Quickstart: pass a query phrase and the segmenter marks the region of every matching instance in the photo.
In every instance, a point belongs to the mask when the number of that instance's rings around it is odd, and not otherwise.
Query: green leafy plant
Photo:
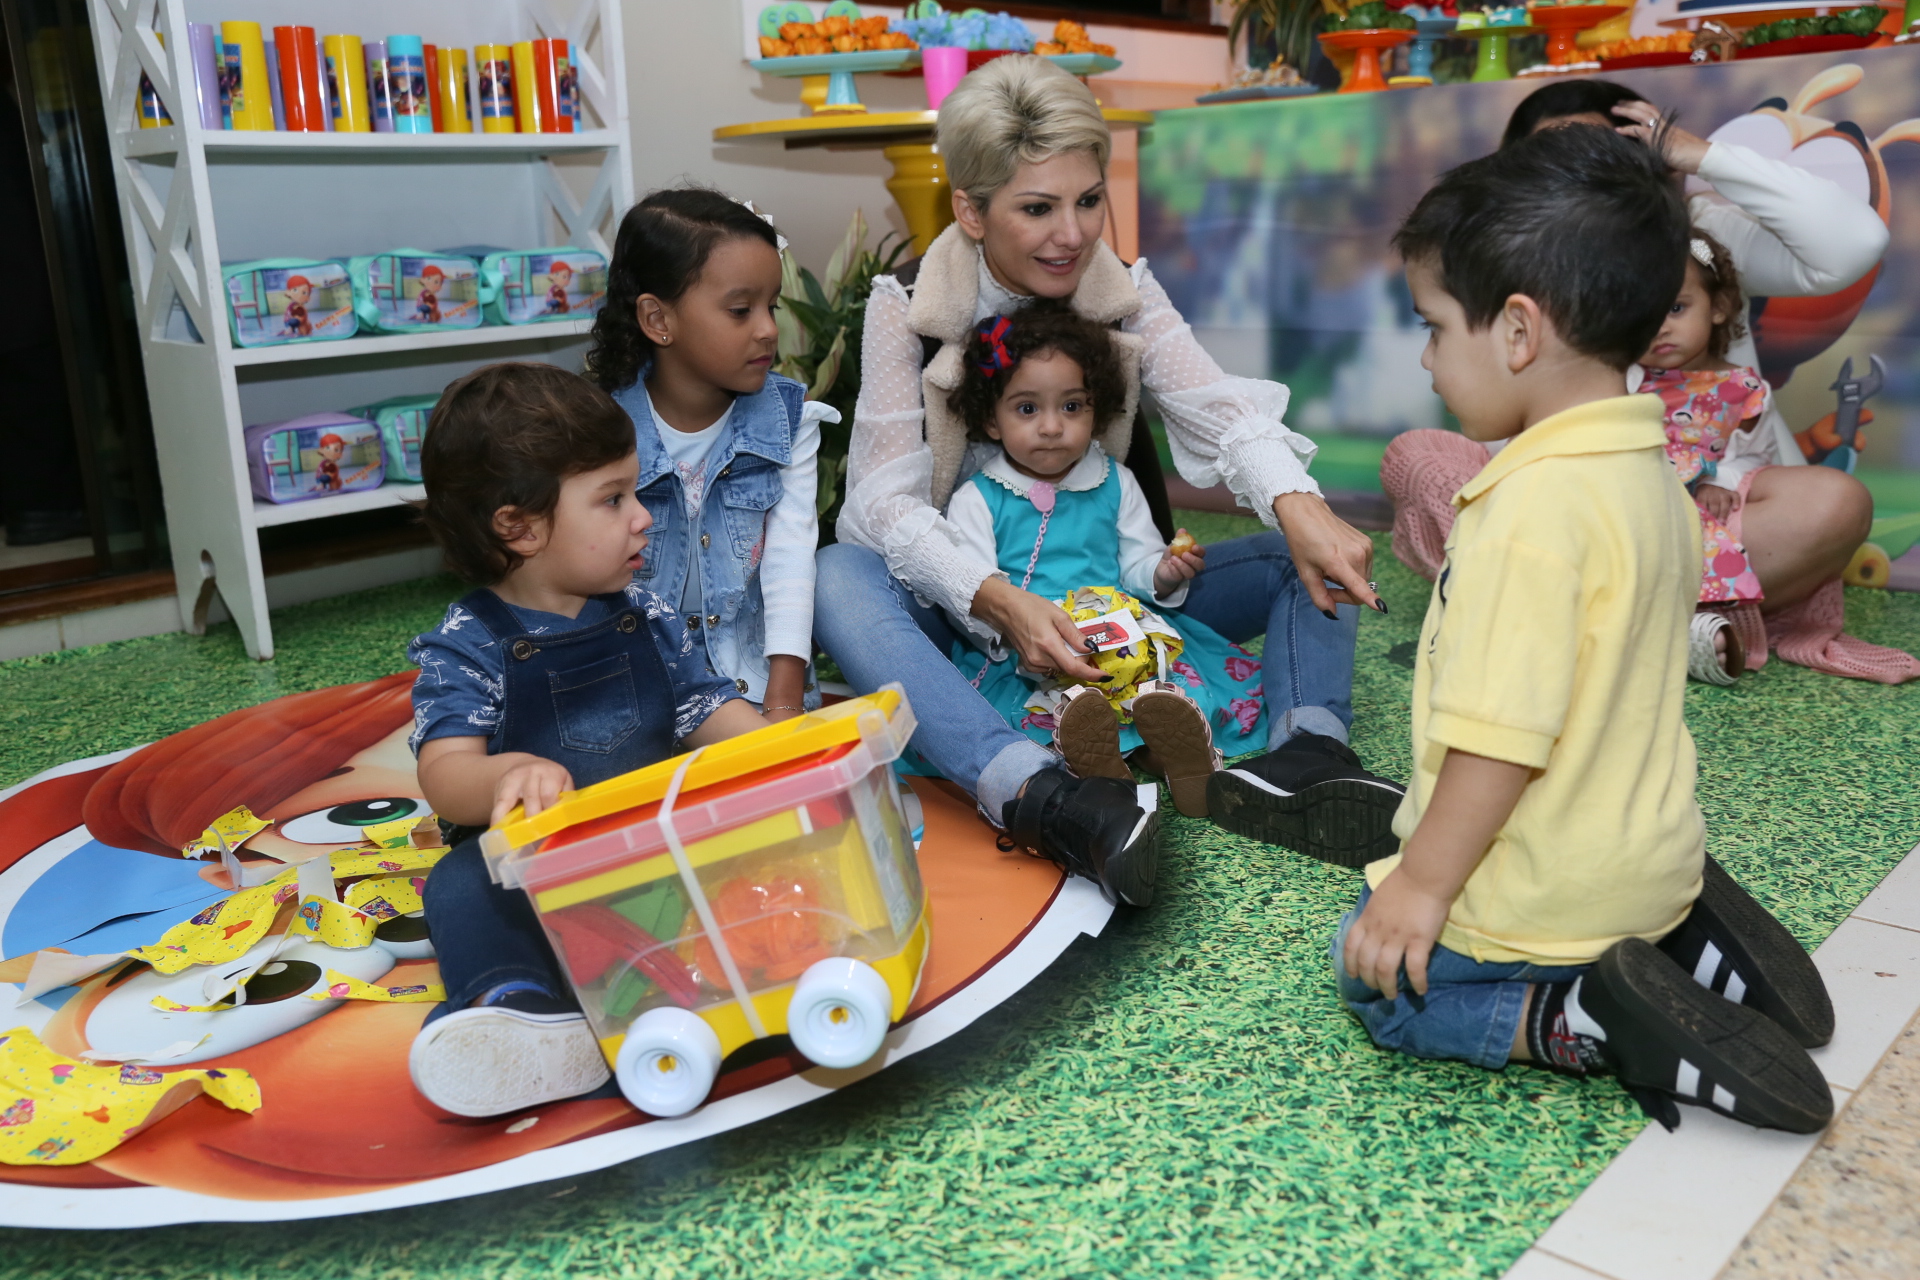
[[[821,423],[817,507],[822,519],[823,539],[828,537],[840,503],[855,403],[859,389],[859,360],[866,306],[876,276],[892,273],[908,245],[904,240],[889,247],[895,233],[888,232],[873,249],[867,246],[868,228],[862,212],[856,210],[845,236],[827,263],[823,278],[800,266],[791,253],[782,256],[783,280],[777,320],[779,334],[776,370],[804,384],[808,398],[825,403],[840,411],[842,423]]]
[[[1328,10],[1321,0],[1236,0],[1229,26],[1229,48],[1236,47],[1244,36],[1250,49],[1268,38],[1274,40],[1278,54],[1304,75],[1309,65],[1320,20]],[[1337,7],[1344,13],[1344,4]]]

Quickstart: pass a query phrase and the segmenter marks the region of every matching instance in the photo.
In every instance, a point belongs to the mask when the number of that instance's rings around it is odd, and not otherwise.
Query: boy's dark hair
[[[596,317],[585,362],[585,374],[606,392],[618,391],[632,385],[652,356],[652,345],[639,326],[635,304],[642,295],[651,294],[669,303],[678,299],[695,283],[717,245],[733,238],[757,238],[778,249],[778,234],[758,215],[722,192],[696,187],[681,187],[655,191],[630,209],[621,221],[608,271],[605,305]]]
[[[1718,309],[1726,312],[1727,320],[1711,327],[1708,352],[1714,359],[1724,359],[1732,341],[1746,333],[1742,317],[1744,298],[1738,275],[1729,250],[1708,233],[1695,227],[1691,232],[1691,242],[1705,246],[1711,264],[1701,262],[1689,244],[1689,261],[1700,273],[1710,310]]]
[[[966,423],[969,440],[987,441],[986,427],[994,420],[996,407],[1020,362],[1040,353],[1058,353],[1078,363],[1095,414],[1096,433],[1124,409],[1127,389],[1123,367],[1108,328],[1077,314],[1065,300],[1038,299],[1005,319],[1009,326],[998,342],[1006,351],[1007,365],[989,374],[985,369],[994,363],[995,346],[985,335],[995,321],[977,326],[965,344],[962,379],[948,397],[949,408]]]
[[[1624,85],[1605,80],[1578,78],[1568,78],[1545,86],[1533,92],[1517,106],[1509,118],[1501,143],[1503,148],[1533,134],[1543,122],[1595,113],[1605,120],[1615,120],[1611,109],[1622,102],[1644,101],[1642,95]]]
[[[421,466],[426,495],[420,514],[455,572],[478,585],[492,585],[506,578],[522,561],[492,526],[498,508],[511,507],[528,517],[551,517],[564,479],[621,460],[636,450],[633,422],[608,394],[576,374],[541,363],[502,363],[483,367],[448,385],[432,412],[422,445]]]
[[[1647,145],[1608,129],[1579,125],[1543,131],[1448,172],[1421,200],[1394,237],[1394,246],[1409,263],[1425,263],[1437,269],[1442,285],[1461,305],[1471,329],[1489,326],[1511,295],[1532,297],[1569,347],[1621,370],[1645,352],[1684,284],[1689,228],[1685,203],[1657,144]]]

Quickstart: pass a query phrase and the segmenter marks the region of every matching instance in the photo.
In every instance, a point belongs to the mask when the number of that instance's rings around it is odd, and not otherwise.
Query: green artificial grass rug
[[[1081,940],[1049,972],[963,1033],[828,1099],[743,1129],[590,1175],[430,1207],[282,1225],[203,1225],[108,1233],[0,1232],[0,1276],[165,1278],[838,1276],[1499,1276],[1645,1123],[1618,1087],[1517,1067],[1498,1073],[1380,1053],[1336,1002],[1324,950],[1360,877],[1172,815],[1160,900],[1149,911],[1118,911],[1102,938]],[[1730,689],[1688,686],[1711,850],[1811,948],[1920,838],[1920,797],[1910,781],[1920,742],[1920,692],[1826,677],[1775,661]],[[268,665],[246,662],[231,626],[203,638],[168,636],[0,665],[0,786],[64,761],[140,744],[244,704],[402,669],[404,640],[436,619],[458,587],[438,579],[287,610],[274,617],[281,655]],[[1380,772],[1405,777],[1412,652],[1429,587],[1393,560],[1379,534],[1376,578],[1394,613],[1362,619],[1355,690],[1357,750]],[[1920,649],[1920,596],[1849,591],[1848,630],[1867,640]],[[1203,541],[1254,530],[1252,521],[1182,514]]]

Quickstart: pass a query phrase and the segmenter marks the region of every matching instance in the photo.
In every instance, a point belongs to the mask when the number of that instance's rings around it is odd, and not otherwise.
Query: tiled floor
[[[1758,1131],[1694,1108],[1683,1109],[1683,1124],[1674,1134],[1650,1125],[1508,1272],[1507,1280],[1703,1280],[1716,1276],[1910,1280],[1920,1274],[1920,1012],[1920,850],[1913,852],[1819,947],[1814,956],[1835,1002],[1835,1040],[1813,1055],[1833,1089],[1837,1118],[1824,1134],[1803,1136]]]

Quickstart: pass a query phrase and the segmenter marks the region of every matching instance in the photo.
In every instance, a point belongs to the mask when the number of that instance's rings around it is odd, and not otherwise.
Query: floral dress
[[[1769,399],[1767,386],[1755,369],[1738,367],[1725,371],[1648,370],[1640,391],[1658,395],[1665,406],[1666,450],[1683,483],[1696,497],[1703,533],[1702,603],[1758,600],[1764,595],[1745,551],[1728,526],[1711,516],[1697,497],[1700,485],[1715,483],[1718,465],[1726,456],[1733,433],[1763,412]]]

